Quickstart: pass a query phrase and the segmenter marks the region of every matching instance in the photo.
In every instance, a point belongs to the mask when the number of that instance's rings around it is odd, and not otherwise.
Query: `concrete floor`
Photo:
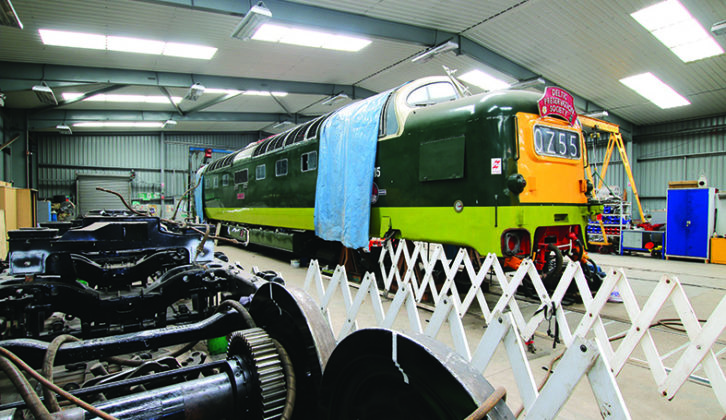
[[[697,316],[706,320],[726,292],[726,265],[706,264],[702,262],[653,259],[647,256],[624,256],[593,254],[592,258],[603,268],[623,268],[638,299],[641,308],[662,275],[668,273],[676,276],[683,286]],[[725,412],[718,403],[711,387],[696,380],[687,381],[671,401],[660,396],[654,379],[646,363],[643,351],[639,347],[616,379],[632,417],[636,419],[665,418],[723,419]],[[217,249],[226,253],[232,261],[239,261],[245,269],[251,270],[254,265],[263,270],[271,269],[281,272],[289,287],[303,287],[307,271],[306,267],[295,268],[290,265],[290,255],[265,251],[252,251],[220,245]],[[504,386],[507,390],[507,404],[515,411],[521,406],[521,399],[506,355],[501,344],[495,356],[483,375],[495,386]],[[558,417],[564,419],[601,419],[589,383],[583,378]],[[537,382],[543,377],[548,363],[565,348],[560,345],[553,351],[551,338],[546,338],[547,323],[542,323],[535,338],[537,352],[528,358]],[[651,332],[661,357],[687,342],[685,334],[662,327],[652,327]],[[486,328],[479,308],[474,304],[463,320],[470,350],[475,350]],[[610,335],[627,330],[629,326],[627,314],[622,304],[608,303],[603,312],[607,318],[606,329]],[[333,328],[336,337],[346,317],[341,294],[337,293],[330,308]],[[369,304],[364,304],[358,317],[359,327],[373,327],[376,323]],[[582,305],[571,305],[565,308],[570,327],[573,331],[582,316]],[[726,332],[722,334],[713,349],[716,353],[722,369],[726,369]],[[519,303],[525,319],[529,319],[539,305],[521,299]],[[393,327],[404,332],[410,330],[405,311],[401,311]],[[672,304],[668,303],[659,313],[657,319],[678,317]],[[446,325],[436,338],[453,348],[451,335]],[[674,367],[682,351],[676,351],[663,361],[666,367]],[[491,308],[499,297],[497,288],[492,288],[492,292],[485,295]],[[419,316],[424,323],[430,319],[432,312],[419,307]],[[705,377],[703,370],[699,369],[693,375]],[[384,311],[390,304],[390,299],[384,299]],[[619,343],[612,342],[616,350]]]

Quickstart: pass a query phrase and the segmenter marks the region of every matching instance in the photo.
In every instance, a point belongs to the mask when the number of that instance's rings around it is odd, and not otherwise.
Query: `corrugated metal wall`
[[[649,126],[638,127],[635,133],[633,143],[628,143],[628,155],[644,213],[666,209],[666,191],[670,181],[696,180],[702,175],[707,177],[710,186],[726,189],[726,115],[709,118]],[[605,184],[617,186],[623,191],[629,186],[628,178],[617,149],[614,149],[605,178]],[[588,159],[598,174],[601,172],[608,139],[604,137],[597,141],[588,143]]]
[[[633,163],[636,181],[644,207],[653,210],[666,208],[666,190],[670,181],[697,180],[702,174],[706,177],[710,186],[722,189],[726,188],[726,115],[695,120],[641,127],[635,132],[634,155],[631,159]]]
[[[169,133],[102,135],[78,135],[66,136],[50,133],[36,133],[38,156],[38,186],[40,198],[51,198],[55,195],[75,195],[75,183],[77,175],[103,175],[130,176],[132,198],[143,192],[163,193],[168,200],[166,204],[171,204],[171,198],[179,197],[187,189],[190,158],[189,147],[211,148],[235,151],[258,139],[256,135],[231,133],[215,134],[167,134]],[[191,155],[194,171],[202,160],[202,154]],[[163,158],[164,180],[160,179]],[[221,157],[223,153],[214,153],[213,158]],[[135,176],[131,180],[132,170]],[[160,147],[162,140],[164,147]]]

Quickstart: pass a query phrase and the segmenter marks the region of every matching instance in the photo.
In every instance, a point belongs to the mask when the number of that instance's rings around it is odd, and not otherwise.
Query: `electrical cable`
[[[556,362],[562,358],[566,351],[566,349],[561,352],[554,358],[550,362],[547,367],[546,374],[544,378],[540,382],[537,387],[538,393],[544,386],[553,372],[553,367]],[[524,409],[524,405],[521,405],[518,410],[514,413],[514,417],[517,418],[520,416]]]
[[[59,387],[46,379],[34,370],[14,354],[3,347],[0,347],[0,354],[1,354],[9,359],[16,365],[25,371],[43,385],[49,388],[66,399],[85,410],[97,416],[107,420],[117,420],[116,417],[110,415],[87,403]],[[44,405],[43,408],[45,410]]]
[[[494,391],[473,413],[468,416],[465,420],[480,420],[489,419],[488,414],[499,402],[501,400],[506,397],[506,389],[503,387],[497,387]]]
[[[36,419],[49,420],[53,418],[49,411],[43,404],[38,395],[37,395],[28,381],[19,369],[5,357],[0,356],[0,367],[11,381],[33,415]]]
[[[218,311],[221,311],[228,307],[232,308],[241,314],[245,320],[248,328],[256,328],[257,326],[254,320],[247,309],[239,302],[234,300],[229,299],[224,301],[219,304]]]
[[[44,376],[49,382],[53,383],[53,368],[55,359],[57,352],[62,345],[67,342],[72,342],[79,341],[76,337],[65,334],[55,337],[49,345],[44,358],[42,370]],[[60,407],[58,403],[54,392],[44,386],[43,390],[43,394],[45,405],[51,413],[60,411]]]
[[[277,340],[271,339],[279,355],[285,377],[287,388],[285,404],[280,420],[291,420],[295,404],[296,396],[296,378],[291,359],[290,359],[289,355],[282,345]]]

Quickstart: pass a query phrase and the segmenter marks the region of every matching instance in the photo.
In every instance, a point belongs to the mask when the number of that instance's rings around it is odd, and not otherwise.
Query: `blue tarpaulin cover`
[[[341,108],[324,121],[321,129],[314,215],[316,235],[325,240],[340,241],[348,248],[363,248],[368,246],[370,218],[370,210],[379,124],[381,110],[390,92],[385,92]]]
[[[197,187],[194,191],[194,204],[196,212],[200,222],[204,220],[203,192],[203,173],[204,167],[197,170],[196,178],[198,181]]]

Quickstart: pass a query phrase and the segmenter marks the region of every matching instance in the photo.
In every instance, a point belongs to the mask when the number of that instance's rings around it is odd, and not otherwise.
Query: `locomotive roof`
[[[448,76],[431,76],[408,82],[392,90],[397,116],[402,131],[405,122],[414,109],[422,117],[430,112],[436,112],[445,108],[457,108],[468,107],[485,108],[484,112],[490,114],[496,114],[523,112],[537,113],[537,101],[542,94],[533,92],[507,89],[467,96],[463,96],[458,89],[455,97],[440,102],[417,106],[412,105],[406,101],[412,93],[422,87],[440,83],[449,83],[456,90],[456,84]],[[229,166],[234,162],[239,160],[262,155],[266,153],[316,138],[322,123],[333,113],[329,113],[295,126],[285,131],[250,144],[238,151],[212,162],[209,166],[208,170]]]

